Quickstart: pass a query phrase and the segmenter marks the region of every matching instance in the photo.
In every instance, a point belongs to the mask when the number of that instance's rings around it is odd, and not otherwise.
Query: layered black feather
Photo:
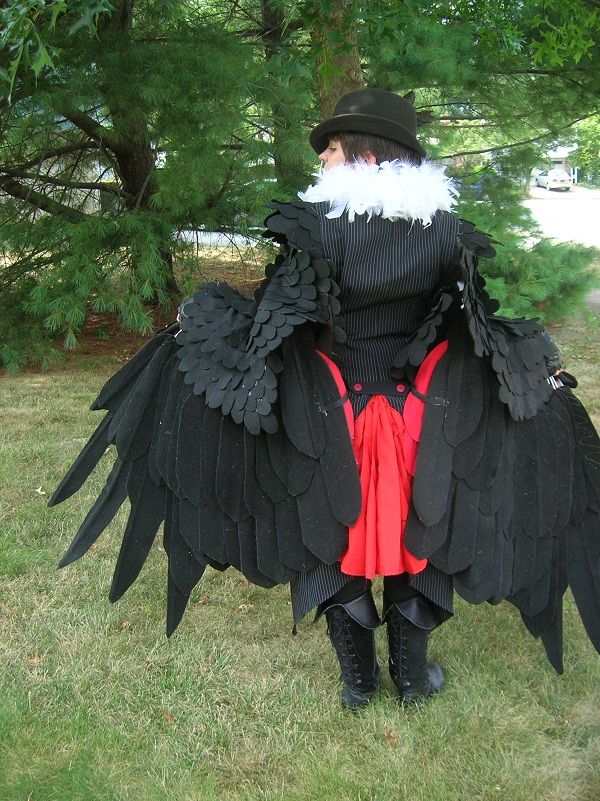
[[[266,587],[286,581],[322,562],[334,563],[347,547],[347,527],[360,513],[360,486],[345,418],[332,372],[316,350],[315,335],[339,310],[332,266],[320,256],[317,219],[306,205],[279,206],[267,222],[271,234],[286,244],[285,250],[267,270],[267,276],[255,299],[248,299],[223,283],[205,286],[180,308],[181,322],[157,335],[105,385],[93,407],[108,409],[107,415],[51,499],[60,503],[79,489],[111,443],[119,456],[107,483],[60,565],[77,560],[105,529],[127,497],[131,505],[109,597],[118,600],[140,573],[159,527],[164,523],[163,543],[168,557],[167,628],[169,635],[178,625],[190,594],[209,564],[221,569],[234,565],[252,583]]]
[[[245,298],[226,284],[207,285],[197,292],[191,301],[182,305],[181,330],[178,334],[180,369],[196,395],[205,395],[208,405],[231,417],[235,423],[242,423],[254,435],[262,430],[273,433],[278,424],[272,410],[277,397],[278,375],[282,369],[279,347],[299,327],[308,322],[326,324],[339,312],[338,289],[334,280],[333,265],[317,255],[318,219],[301,207],[300,218],[284,216],[280,211],[268,218],[267,224],[289,234],[289,247],[267,269],[267,276],[254,301]],[[297,250],[303,243],[307,246],[305,250]],[[279,210],[288,208],[280,204]]]
[[[508,406],[512,417],[517,421],[534,417],[548,401],[553,390],[547,380],[548,376],[546,361],[554,355],[554,349],[544,334],[544,327],[534,319],[510,319],[497,316],[493,313],[498,307],[496,303],[490,300],[484,288],[485,284],[477,269],[477,255],[460,243],[458,255],[464,283],[462,298],[475,353],[479,357],[487,359],[495,372],[499,385],[499,399]]]

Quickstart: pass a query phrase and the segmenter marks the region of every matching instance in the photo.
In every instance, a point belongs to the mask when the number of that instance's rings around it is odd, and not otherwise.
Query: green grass
[[[587,639],[571,599],[566,602],[565,676],[557,677],[546,662],[541,646],[528,636],[512,606],[472,607],[459,601],[456,617],[432,636],[431,654],[444,663],[448,682],[440,696],[418,709],[399,709],[388,677],[378,698],[360,715],[343,714],[339,706],[338,670],[322,623],[304,624],[293,638],[287,588],[266,591],[247,585],[239,574],[209,571],[198,587],[178,632],[168,641],[164,635],[166,557],[157,546],[138,581],[119,604],[111,607],[106,597],[124,518],[120,517],[81,562],[60,572],[55,567],[108,470],[108,462],[72,500],[54,509],[46,509],[47,498],[99,419],[86,408],[115,365],[115,356],[65,364],[47,373],[0,378],[0,801],[200,801],[204,799],[289,801],[496,801],[598,801],[600,790],[600,661]],[[582,386],[579,394],[600,424],[600,346],[598,329],[585,322],[553,330]],[[377,632],[381,660],[385,661],[384,631]]]

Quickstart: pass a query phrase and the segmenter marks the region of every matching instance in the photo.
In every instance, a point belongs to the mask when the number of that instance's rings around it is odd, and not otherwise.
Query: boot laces
[[[350,686],[361,687],[363,684],[358,656],[354,648],[349,623],[347,619],[341,615],[334,615],[329,622],[329,633],[332,640],[336,645],[336,649],[341,668],[342,680]]]

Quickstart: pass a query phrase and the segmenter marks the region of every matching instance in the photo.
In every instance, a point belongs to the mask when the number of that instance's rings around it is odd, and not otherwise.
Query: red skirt
[[[349,401],[345,408],[359,473],[362,493],[362,504],[360,516],[350,528],[348,548],[341,561],[342,573],[369,578],[379,575],[417,574],[427,566],[427,560],[414,557],[404,546],[403,536],[411,498],[418,446],[425,405],[414,394],[409,394],[402,413],[394,410],[383,395],[373,395],[363,412],[353,422]],[[419,369],[415,382],[416,390],[426,395],[436,365],[447,349],[447,342],[443,342],[430,352]],[[343,389],[343,383],[337,367],[325,357],[339,388]]]

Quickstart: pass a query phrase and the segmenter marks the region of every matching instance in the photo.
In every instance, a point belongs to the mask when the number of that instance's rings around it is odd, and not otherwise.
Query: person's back
[[[390,378],[389,369],[394,357],[422,322],[431,306],[431,297],[439,285],[442,268],[447,264],[454,249],[459,225],[456,216],[446,212],[437,212],[430,226],[425,228],[415,221],[400,220],[393,221],[376,216],[368,220],[364,214],[349,224],[347,212],[337,219],[327,219],[319,208],[322,219],[324,254],[337,265],[344,326],[347,338],[342,371],[350,387],[356,381],[376,381]]]
[[[337,166],[320,176],[315,185],[300,195],[305,200],[316,199],[315,207],[320,220],[324,255],[336,265],[342,311],[341,325],[347,337],[340,367],[348,387],[391,380],[389,369],[394,358],[421,324],[431,305],[431,299],[440,283],[442,269],[448,264],[455,250],[459,221],[456,215],[446,210],[452,201],[448,180],[441,169],[427,162],[417,166],[394,160],[378,167],[357,163]]]

